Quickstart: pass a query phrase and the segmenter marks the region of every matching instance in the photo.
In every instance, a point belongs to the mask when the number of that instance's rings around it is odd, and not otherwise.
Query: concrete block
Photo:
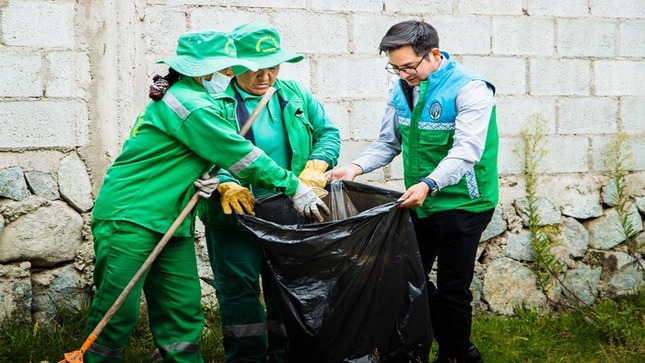
[[[390,27],[402,21],[409,20],[409,18],[392,15],[362,14],[358,13],[353,16],[352,27],[352,39],[351,52],[358,54],[362,54],[379,55],[379,45],[382,38]]]
[[[620,105],[622,124],[622,129],[631,134],[645,133],[645,97],[622,97],[621,100]]]
[[[605,172],[609,170],[606,164],[608,159],[615,150],[611,149],[610,144],[614,144],[616,135],[603,135],[601,136],[595,136],[591,138],[591,150],[592,166],[594,171]],[[645,139],[640,135],[628,135],[627,142],[625,148],[620,151],[623,156],[628,156],[627,161],[627,169],[635,171],[640,171],[645,170],[645,160],[642,156],[645,152]],[[633,188],[642,190],[636,191],[636,195],[642,195],[643,183],[642,181],[634,181]],[[636,173],[631,175],[638,180]]]
[[[589,95],[591,82],[591,64],[588,60],[566,59],[556,59],[534,58],[530,60],[530,95]]]
[[[645,170],[645,158],[642,157],[642,155],[645,155],[645,138],[641,136],[630,136],[629,139],[630,148],[634,156],[632,159],[632,164],[633,170]]]
[[[517,137],[500,137],[499,143],[498,160],[498,172],[501,174],[515,174],[522,173],[524,168],[523,159],[523,154],[521,154],[523,145],[521,138]]]
[[[2,11],[2,40],[5,45],[16,46],[27,46],[51,48],[72,48],[75,44],[74,36],[75,26],[74,22],[75,2],[71,1],[28,1],[10,1]]]
[[[315,0],[308,3],[308,8],[315,10],[331,11],[372,12],[378,13],[383,10],[383,0],[363,0],[359,1],[353,0],[321,0],[315,1]]]
[[[279,78],[282,79],[293,80],[297,81],[302,84],[309,89],[311,89],[311,64],[308,58],[306,58],[301,61],[297,63],[289,63],[287,62],[280,65]]]
[[[641,0],[589,0],[589,5],[592,15],[600,17],[617,18],[641,18],[645,17],[645,3]]]
[[[154,5],[165,5],[175,7],[182,6],[186,7],[201,6],[214,6],[214,5],[243,7],[252,8],[277,8],[281,9],[290,8],[298,8],[302,9],[307,8],[309,1],[307,0],[148,0],[147,3]]]
[[[189,20],[190,29],[214,29],[229,32],[239,25],[250,22],[259,22],[270,23],[269,14],[265,11],[261,11],[257,9],[250,9],[244,8],[240,9],[222,8],[196,7],[191,10]]]
[[[0,97],[39,97],[43,95],[43,82],[41,64],[42,66],[41,54],[32,52],[18,53],[3,51],[0,55],[0,68],[2,71],[0,74]]]
[[[390,13],[419,14],[423,15],[428,14],[451,14],[453,13],[451,1],[432,0],[384,0],[384,11]]]
[[[558,19],[557,24],[557,45],[558,54],[564,56],[587,56],[610,57],[616,55],[616,36],[617,22],[610,20],[574,19]]]
[[[345,17],[335,14],[289,11],[286,11],[273,14],[273,23],[279,31],[281,36],[281,41],[284,48],[295,52],[312,53],[345,54],[348,52],[349,35],[348,28],[348,22]]]
[[[496,89],[496,95],[522,95],[526,94],[526,76],[527,66],[526,59],[522,58],[501,57],[487,56],[463,56],[463,64],[474,70],[482,76],[494,84]]]
[[[316,93],[323,99],[327,98],[336,100],[345,98],[370,97],[386,97],[389,75],[383,68],[386,62],[381,58],[326,58],[317,62],[315,78],[317,80],[316,89]]]
[[[608,158],[611,152],[609,148],[610,142],[613,142],[615,135],[604,135],[600,136],[593,136],[590,138],[591,142],[590,152],[591,156],[591,166],[593,171],[604,172],[608,171],[609,169],[606,164]]]
[[[589,12],[588,4],[588,0],[572,0],[555,2],[551,0],[528,0],[528,6],[527,10],[529,16],[560,17],[581,17],[588,16]]]
[[[459,9],[460,13],[464,13],[482,15],[482,14],[491,15],[522,15],[523,10],[521,1],[511,0],[499,0],[495,1],[483,0],[459,0]]]
[[[370,143],[366,141],[343,141],[341,147],[341,153],[339,159],[338,165],[343,166],[351,162],[360,156],[361,153],[366,150]],[[369,173],[357,177],[355,181],[364,183],[368,183],[374,181],[381,182],[385,182],[385,174],[383,168],[379,168]]]
[[[492,50],[494,54],[523,55],[535,55],[550,56],[554,54],[554,47],[549,45],[554,44],[555,27],[555,23],[554,19],[521,17],[493,17],[492,34]]]
[[[527,128],[527,121],[530,115],[539,114],[547,121],[546,128],[546,134],[555,134],[556,104],[555,98],[543,97],[518,96],[516,97],[496,97],[497,109],[497,119],[498,129],[501,136],[520,136],[522,130]]]
[[[154,49],[157,51],[164,50],[174,56],[177,44],[177,40],[181,34],[187,31],[187,21],[185,13],[174,9],[169,9],[162,7],[147,7],[145,17],[145,32],[150,36],[146,37],[148,49]]]
[[[273,8],[300,9],[306,9],[309,5],[309,0],[234,0],[226,2],[230,5],[233,5],[243,7],[250,7]]]
[[[350,115],[352,134],[352,140],[374,140],[378,138],[380,132],[381,122],[384,114],[385,104],[385,99],[381,100],[365,100],[353,102]]]
[[[325,102],[324,106],[327,115],[337,126],[339,128],[341,140],[345,141],[351,139],[350,112],[350,105],[345,102]]]
[[[437,29],[440,41],[440,48],[452,53],[459,54],[490,54],[491,48],[491,31],[490,18],[483,16],[433,16],[428,22]],[[463,30],[468,29],[468,31]]]
[[[9,148],[54,147],[75,147],[82,146],[88,141],[88,106],[85,102],[65,101],[41,101],[37,102],[0,102],[0,145]]]
[[[54,52],[46,55],[48,74],[45,93],[46,97],[86,97],[92,82],[90,71],[90,61],[87,53],[79,52]]]
[[[539,164],[538,172],[549,173],[563,173],[586,172],[590,170],[589,149],[589,138],[580,136],[549,136],[546,140],[545,148],[547,153]]]
[[[598,95],[626,95],[641,96],[645,95],[645,87],[642,86],[645,84],[645,62],[641,61],[630,61],[609,60],[605,61],[594,61],[594,81],[595,93]]]
[[[645,57],[645,42],[642,37],[645,33],[645,20],[624,20],[620,22],[619,27],[620,40],[619,45],[618,55],[630,57]]]
[[[558,100],[558,134],[594,134],[613,133],[617,131],[618,108],[618,100],[608,97],[586,97],[582,98],[562,98]]]

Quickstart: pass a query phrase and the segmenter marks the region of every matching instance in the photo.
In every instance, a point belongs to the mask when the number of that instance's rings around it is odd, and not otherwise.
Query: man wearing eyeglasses
[[[409,208],[416,233],[422,264],[428,275],[437,259],[437,284],[428,281],[431,323],[438,346],[438,356],[435,362],[483,362],[480,353],[470,341],[472,316],[470,284],[473,278],[477,247],[482,233],[491,219],[498,200],[498,176],[497,169],[498,135],[495,112],[494,86],[476,73],[453,60],[448,53],[440,50],[437,31],[430,25],[420,21],[404,21],[391,27],[383,38],[378,48],[388,56],[387,71],[399,77],[391,86],[379,137],[352,163],[333,169],[327,178],[352,180],[359,175],[389,164],[399,153],[403,152],[405,191],[399,200],[401,208]]]

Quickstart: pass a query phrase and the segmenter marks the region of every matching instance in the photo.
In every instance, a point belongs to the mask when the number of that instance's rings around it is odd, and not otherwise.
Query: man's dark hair
[[[439,38],[436,29],[429,24],[421,21],[411,20],[401,22],[392,26],[383,37],[379,46],[379,50],[381,54],[409,45],[412,47],[417,55],[422,55],[434,48],[439,48]]]

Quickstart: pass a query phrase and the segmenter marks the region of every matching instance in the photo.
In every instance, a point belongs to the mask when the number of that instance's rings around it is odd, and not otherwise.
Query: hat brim
[[[257,64],[259,69],[271,68],[286,62],[291,63],[295,63],[299,62],[304,59],[304,56],[302,55],[283,50],[279,50],[278,52],[272,54],[266,55],[260,55],[251,57],[246,55],[243,59],[249,61],[251,61]],[[236,67],[232,67],[234,75],[239,75],[251,69],[245,69],[242,67]]]
[[[197,59],[187,56],[177,56],[167,59],[159,60],[155,63],[162,63],[167,65],[175,70],[179,73],[186,76],[196,77],[208,75],[230,67],[243,70],[244,73],[248,70],[255,71],[259,69],[259,66],[255,62],[246,60],[227,57],[213,57],[202,59]]]

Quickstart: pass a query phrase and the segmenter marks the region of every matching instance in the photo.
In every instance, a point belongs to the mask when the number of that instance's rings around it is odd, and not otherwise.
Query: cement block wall
[[[259,20],[273,23],[281,31],[284,47],[305,54],[306,61],[282,66],[281,77],[301,80],[321,98],[342,129],[344,160],[350,160],[362,150],[360,146],[376,137],[389,74],[382,69],[386,61],[377,51],[378,42],[389,26],[405,19],[423,19],[438,27],[442,48],[496,83],[501,142],[501,171],[509,175],[522,170],[513,153],[527,116],[538,112],[548,120],[552,153],[571,156],[556,163],[545,163],[544,173],[602,173],[604,169],[596,146],[616,131],[627,132],[634,150],[644,150],[645,137],[645,41],[645,3],[637,0],[579,0],[554,3],[546,0],[442,1],[252,0],[217,1],[195,0],[81,1],[9,0],[1,4],[0,101],[0,168],[15,166],[11,154],[42,150],[78,151],[90,168],[96,192],[100,186],[103,173],[117,154],[133,119],[147,101],[146,91],[151,75],[166,71],[153,61],[173,53],[177,36],[182,32],[202,28],[229,30],[240,23]],[[636,160],[635,171],[645,171],[645,161]],[[400,172],[386,170],[382,177],[400,177]]]

